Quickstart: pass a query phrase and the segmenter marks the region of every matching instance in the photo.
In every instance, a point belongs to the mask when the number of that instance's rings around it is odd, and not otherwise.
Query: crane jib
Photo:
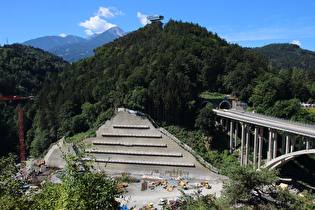
[[[28,96],[24,97],[26,96],[16,95],[12,95],[10,96],[0,96],[0,101],[11,100],[34,100],[35,97],[33,96]]]

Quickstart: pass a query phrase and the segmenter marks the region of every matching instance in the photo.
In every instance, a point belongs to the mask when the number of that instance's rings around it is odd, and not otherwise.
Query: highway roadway
[[[269,128],[286,132],[312,138],[315,138],[315,126],[291,121],[285,120],[264,115],[255,113],[245,112],[234,110],[222,110],[224,111],[214,109],[213,111],[219,116],[225,118],[232,119],[236,121],[244,122],[246,123]]]

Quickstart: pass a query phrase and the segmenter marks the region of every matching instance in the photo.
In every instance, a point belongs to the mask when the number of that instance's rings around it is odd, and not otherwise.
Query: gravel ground
[[[177,186],[178,181],[168,179],[168,185],[174,185],[176,186],[173,191],[168,191],[161,186],[157,186],[152,190],[148,189],[141,192],[141,183],[134,183],[130,184],[126,189],[127,191],[119,201],[122,205],[126,205],[128,208],[135,207],[138,209],[145,206],[148,206],[149,202],[153,204],[154,208],[162,209],[161,205],[159,205],[161,197],[169,200],[175,200],[182,195],[180,191],[181,187]],[[217,198],[221,196],[221,192],[223,183],[220,181],[209,182],[211,189],[206,189],[205,187],[201,187],[202,193],[203,195],[212,194],[216,196]],[[192,186],[206,180],[189,180],[188,185]],[[198,189],[189,189],[184,191],[184,193],[192,195]],[[148,181],[149,184],[152,181]],[[187,180],[182,180],[186,182]]]

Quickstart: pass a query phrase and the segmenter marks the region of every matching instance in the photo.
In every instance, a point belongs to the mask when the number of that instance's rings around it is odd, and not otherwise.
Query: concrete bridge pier
[[[233,147],[233,138],[234,124],[233,120],[231,120],[230,123],[230,140],[229,151],[231,154],[234,148]]]
[[[243,165],[245,164],[244,157],[244,152],[245,138],[245,134],[246,130],[245,132],[246,126],[245,128],[245,123],[242,123],[242,127],[241,140],[241,154],[240,159],[241,157],[240,162],[240,164]]]
[[[248,165],[249,154],[250,140],[250,125],[247,125],[246,128],[246,146],[245,161],[245,165]]]
[[[278,143],[277,136],[277,131],[270,128],[268,128],[269,132],[268,146],[267,157],[267,162],[268,162],[272,159],[276,158],[277,156],[277,141]]]
[[[262,155],[263,147],[263,128],[256,126],[255,126],[254,143],[254,149],[253,166],[255,170],[257,165],[257,159],[258,161],[258,168],[262,167],[261,166]]]
[[[306,150],[309,150],[310,148],[310,143],[309,138],[306,137]]]
[[[238,128],[239,124],[236,120],[235,123],[235,138],[234,145],[234,149],[236,149],[238,145]]]
[[[267,157],[267,161],[270,161],[272,156],[273,150],[273,139],[274,141],[273,136],[273,130],[270,128],[268,128],[269,132],[268,147]]]
[[[276,130],[275,129],[274,134],[273,138],[274,136],[273,141],[273,152],[272,159],[276,158],[277,156],[277,150],[278,136],[277,137],[278,134]]]
[[[258,168],[262,167],[261,166],[261,161],[263,157],[262,153],[263,151],[263,128],[261,127],[258,129],[260,130],[259,134],[260,132],[259,139],[259,152],[258,156],[259,154],[258,161]]]
[[[241,143],[241,165],[247,165],[248,163],[249,152],[250,144],[250,125],[243,122],[242,125]]]
[[[229,148],[229,152],[231,153],[237,148],[238,144],[238,122],[231,120],[230,123],[230,131]],[[233,136],[234,134],[234,138]]]
[[[306,150],[313,149],[314,148],[314,144],[315,140],[310,138],[306,138]]]
[[[273,150],[273,130],[270,128],[268,128],[269,135],[267,136],[269,136],[268,140],[268,144],[267,157],[267,161],[270,161],[272,156]]]
[[[282,135],[282,144],[281,151],[281,155],[284,155],[285,153],[285,132],[283,132]]]
[[[288,154],[290,151],[290,134],[287,133],[286,136],[286,140],[285,144],[286,148],[285,146],[286,150],[285,148],[285,154]]]

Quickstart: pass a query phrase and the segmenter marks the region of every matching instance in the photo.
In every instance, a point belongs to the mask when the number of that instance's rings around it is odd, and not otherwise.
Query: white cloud
[[[290,44],[294,44],[300,46],[301,48],[301,42],[297,40],[293,40]]]
[[[67,35],[63,33],[58,36],[64,37],[63,38],[67,36]]]
[[[85,33],[89,35],[93,35],[95,33],[101,33],[117,25],[110,23],[100,17],[108,18],[112,18],[116,16],[114,15],[124,15],[124,13],[123,12],[118,10],[114,7],[107,7],[109,8],[103,7],[99,7],[98,11],[93,15],[96,15],[92,17],[91,16],[89,20],[85,20],[84,22],[80,22],[78,25],[83,27],[86,28]]]
[[[141,24],[144,26],[147,24],[151,23],[152,22],[147,19],[147,15],[142,14],[139,12],[138,11],[137,16]]]
[[[93,17],[90,17],[90,20],[87,20],[83,22],[79,23],[79,26],[81,26],[87,29],[87,30],[84,31],[89,35],[93,35],[95,33],[101,33],[111,28],[116,26],[116,25],[109,23],[105,20],[100,18],[100,17],[101,16],[97,15]]]
[[[102,16],[106,18],[113,18],[114,16],[115,15],[111,12],[110,12],[108,8],[103,7],[99,7],[99,9],[97,15]]]
[[[93,35],[94,33],[90,30],[86,29],[88,30],[85,30],[85,33],[88,35]]]
[[[114,7],[109,7],[107,8],[113,11],[115,15],[125,15],[123,12],[118,10]]]

